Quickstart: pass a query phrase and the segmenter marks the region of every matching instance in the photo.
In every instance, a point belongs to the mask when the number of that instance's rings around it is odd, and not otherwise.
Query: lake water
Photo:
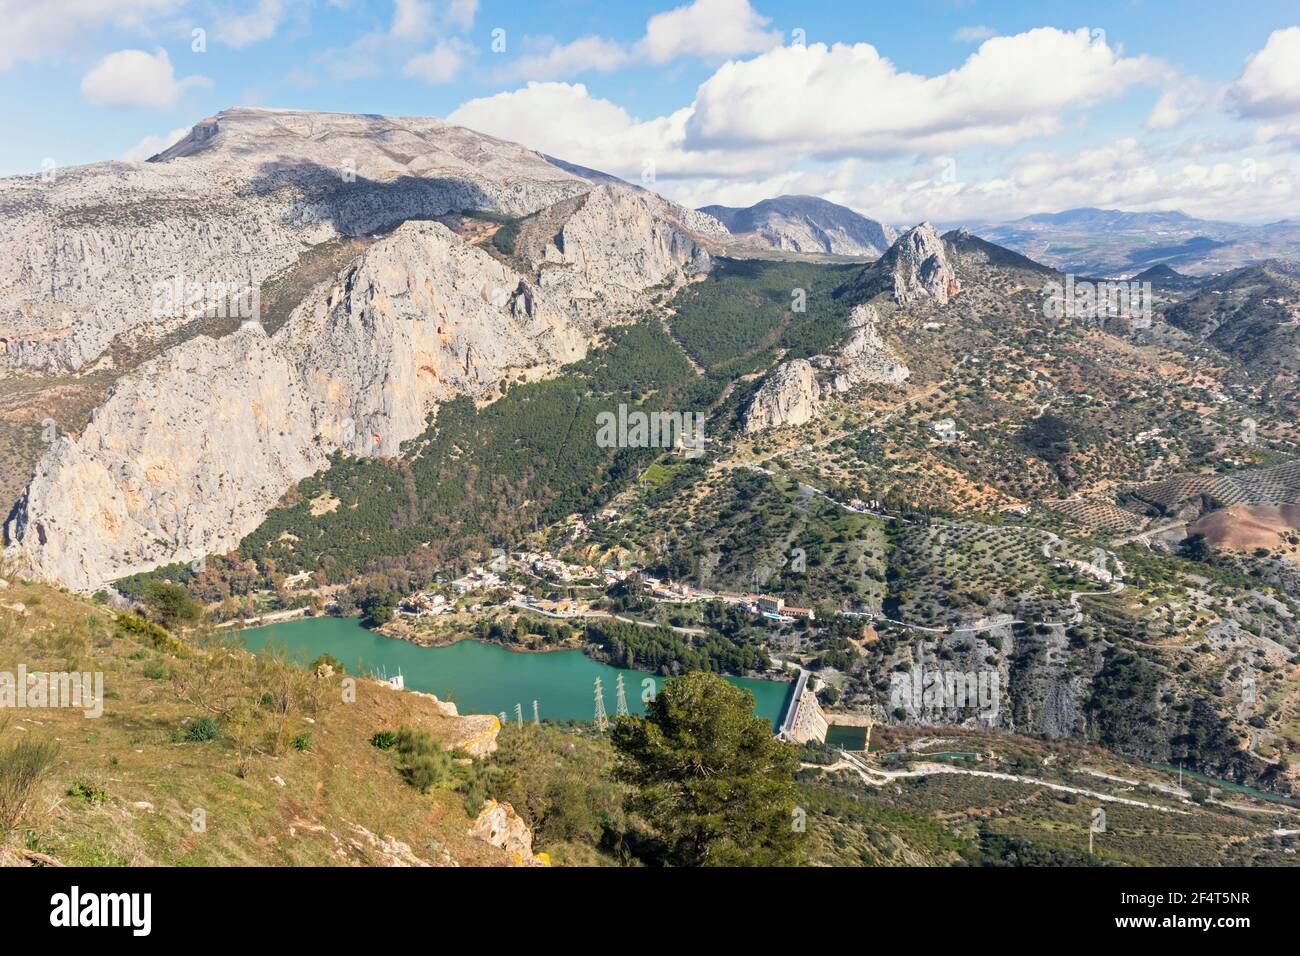
[[[429,648],[393,639],[363,628],[358,619],[319,616],[244,630],[241,638],[250,650],[263,651],[269,643],[286,650],[290,658],[304,664],[327,652],[337,659],[353,674],[403,674],[405,687],[455,702],[462,713],[506,713],[513,720],[515,704],[521,704],[525,720],[532,718],[532,701],[537,700],[541,719],[556,721],[594,719],[594,678],[601,677],[606,713],[612,718],[616,711],[616,678],[622,672],[629,713],[644,714],[643,692],[654,692],[664,679],[660,676],[612,667],[596,661],[577,650],[530,653],[515,652],[493,644],[466,639],[450,646]],[[728,681],[753,693],[756,713],[778,727],[783,716],[792,684],[786,682],[727,677]]]

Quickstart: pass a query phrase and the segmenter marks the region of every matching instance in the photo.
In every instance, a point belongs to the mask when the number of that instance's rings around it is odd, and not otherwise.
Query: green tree
[[[394,596],[390,594],[380,593],[371,591],[358,602],[358,607],[363,613],[363,625],[373,628],[382,626],[392,620],[396,603]]]
[[[147,583],[143,589],[142,600],[154,618],[165,627],[173,630],[179,624],[193,624],[202,616],[202,607],[188,592],[183,586],[171,582],[154,580]]]
[[[789,865],[798,861],[801,833],[796,831],[795,775],[799,763],[795,747],[774,739],[769,722],[754,715],[753,695],[713,674],[696,672],[667,681],[648,707],[646,717],[619,717],[611,738],[619,759],[616,776],[636,788],[629,807],[651,823],[663,845],[663,862],[672,865],[756,866]]]

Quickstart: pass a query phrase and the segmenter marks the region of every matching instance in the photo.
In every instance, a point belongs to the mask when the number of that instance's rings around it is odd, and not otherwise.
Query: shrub
[[[215,719],[205,716],[197,720],[188,727],[184,736],[187,742],[207,742],[217,739],[220,733],[219,726]]]
[[[180,624],[192,624],[201,618],[203,610],[201,605],[191,597],[186,589],[181,585],[169,582],[155,580],[147,583],[143,589],[142,600],[159,622],[166,627],[170,628]]]
[[[398,755],[399,772],[408,783],[422,793],[444,785],[454,776],[453,756],[443,750],[427,730],[412,728],[403,724],[396,732],[386,730],[375,733],[371,738],[370,743],[382,750],[395,750]]]
[[[399,728],[396,738],[396,748],[400,754],[410,757],[418,757],[440,752],[441,748],[435,743],[427,730],[411,728],[404,725]]]
[[[182,653],[186,650],[184,644],[174,637],[163,627],[134,612],[118,614],[115,622],[118,635],[131,637],[156,649],[174,653]]]
[[[68,796],[79,798],[91,804],[104,803],[108,797],[106,791],[102,786],[80,778],[70,786],[67,791]]]
[[[298,734],[294,737],[292,742],[294,749],[300,752],[308,750],[311,744],[312,735],[310,731],[305,731]]]
[[[308,669],[314,673],[322,668],[327,666],[331,668],[335,674],[342,675],[347,673],[345,666],[335,657],[327,653],[319,656],[311,662]]]
[[[0,838],[19,825],[28,807],[38,782],[51,767],[58,754],[58,745],[51,741],[38,741],[24,737],[16,741],[13,745],[0,750]]]
[[[427,793],[430,789],[441,786],[451,778],[453,764],[449,754],[439,751],[433,753],[422,754],[406,758],[402,774],[409,784],[422,793]]]

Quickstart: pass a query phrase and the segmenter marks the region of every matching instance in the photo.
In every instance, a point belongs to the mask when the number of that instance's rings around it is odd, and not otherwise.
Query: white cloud
[[[153,108],[163,108],[173,106],[185,90],[192,87],[211,85],[211,81],[203,76],[175,77],[171,62],[165,50],[158,48],[153,55],[141,50],[122,50],[105,56],[84,77],[81,84],[82,93],[93,103],[103,106]]]
[[[122,160],[130,162],[141,162],[166,149],[186,136],[190,131],[190,127],[181,127],[173,130],[165,136],[147,135],[140,140],[137,144],[125,151],[122,155]]]
[[[1135,84],[1156,78],[1160,64],[1146,57],[1126,58],[1102,41],[1093,41],[1085,28],[1070,32],[1040,27],[1022,34],[988,39],[958,69],[932,77],[902,72],[867,43],[778,48],[744,62],[727,62],[699,88],[688,128],[689,146],[781,145],[811,155],[888,155],[913,151],[946,152],[978,145],[1004,145],[1059,131],[1070,113],[1125,92]]]
[[[1291,27],[1271,33],[1264,47],[1248,58],[1240,78],[1225,90],[1227,103],[1244,117],[1274,117],[1300,112],[1300,27]]]
[[[1165,130],[1174,128],[1182,124],[1207,106],[1209,100],[1199,84],[1189,79],[1178,83],[1161,94],[1147,118],[1145,125],[1148,130]]]
[[[239,48],[266,40],[272,37],[288,12],[286,0],[258,0],[257,4],[244,14],[227,15],[218,19],[215,30],[216,38],[221,42],[232,47]]]
[[[911,174],[872,179],[856,175],[847,186],[820,194],[885,221],[904,224],[920,221],[1005,220],[1028,214],[1086,206],[1142,211],[1178,209],[1202,218],[1259,221],[1300,214],[1300,176],[1285,156],[1257,157],[1245,152],[1226,153],[1194,163],[1172,155],[1154,155],[1132,138],[1123,138],[1082,153],[1039,152],[990,175],[970,176],[959,161],[953,181],[937,175],[927,166],[918,166]],[[794,182],[792,188],[801,189],[804,183]]]
[[[498,74],[501,78],[541,81],[573,77],[590,71],[608,72],[632,65],[647,63],[659,65],[681,57],[721,58],[766,50],[781,44],[780,32],[764,30],[769,21],[754,10],[748,0],[695,0],[690,4],[653,16],[647,21],[645,34],[637,42],[627,45],[596,35],[584,36],[562,44],[551,37],[533,37],[525,40],[527,51]]]
[[[782,33],[765,29],[770,21],[756,12],[747,0],[695,0],[689,4],[651,17],[647,23],[645,35],[638,45],[641,52],[653,63],[664,63],[682,56],[731,56],[765,50],[782,43]]]
[[[476,52],[474,46],[456,38],[439,41],[431,50],[416,56],[407,61],[403,69],[405,75],[414,77],[431,84],[441,84],[450,82],[457,78],[467,58]]]
[[[583,84],[545,82],[464,103],[448,120],[636,181],[647,162],[655,165],[658,191],[688,205],[744,205],[782,193],[813,193],[892,223],[1013,218],[1024,214],[1087,205],[1142,210],[1180,208],[1196,216],[1247,220],[1300,215],[1300,179],[1289,158],[1260,149],[1248,151],[1249,138],[1206,139],[1155,149],[1131,135],[1086,150],[1033,152],[1000,167],[990,158],[973,159],[961,150],[1066,129],[1081,109],[1146,82],[1174,83],[1169,109],[1181,113],[1205,105],[1204,89],[1145,57],[1126,57],[1081,32],[1047,30],[989,40],[959,68],[935,78],[900,72],[867,45],[775,49],[742,64],[728,63],[702,84],[693,103],[664,116],[637,118],[612,101],[592,96]]]
[[[799,164],[852,157],[860,159],[921,153],[949,154],[970,146],[1011,143],[1062,129],[1070,113],[1161,73],[1153,60],[1123,57],[1082,30],[1070,33],[1047,29],[986,41],[959,69],[934,77],[900,72],[868,44],[776,48],[744,62],[727,62],[699,87],[694,103],[665,116],[638,120],[610,101],[591,97],[583,84],[530,82],[525,88],[465,102],[449,119],[611,173],[636,179],[647,160],[654,163],[660,182],[706,179],[717,184],[734,179],[752,182],[787,174]]]
[[[392,17],[387,28],[368,31],[356,36],[348,46],[326,49],[316,57],[317,64],[335,80],[350,80],[382,74],[390,63],[403,62],[405,74],[430,82],[443,83],[463,64],[465,56],[473,49],[469,45],[451,46],[445,44],[465,42],[454,38],[451,34],[471,28],[477,12],[478,0],[393,0]],[[420,45],[434,37],[438,38],[437,46],[423,53],[416,53]]]
[[[428,35],[433,28],[433,13],[432,4],[426,0],[394,0],[394,13],[389,32],[394,37],[416,41]]]
[[[467,101],[447,117],[447,121],[517,142],[561,158],[627,178],[638,179],[647,163],[652,163],[660,180],[696,175],[751,176],[786,167],[791,160],[790,154],[760,149],[740,150],[685,149],[685,127],[691,111],[686,107],[666,116],[639,121],[611,101],[590,96],[586,85],[557,82],[531,82],[523,89]]]
[[[960,28],[954,32],[953,39],[960,42],[971,43],[978,43],[998,35],[998,31],[990,27],[982,25],[974,25]]]
[[[541,81],[573,76],[589,71],[608,71],[620,68],[630,62],[630,54],[620,44],[592,34],[561,45],[548,38],[535,39],[530,43],[537,51],[519,57],[511,63],[504,77]]]
[[[106,27],[133,30],[145,30],[180,10],[186,0],[48,0],[38,3],[27,0],[0,0],[0,71],[20,61],[31,61],[67,52]]]
[[[473,26],[477,12],[479,0],[451,0],[448,8],[447,19],[450,25],[455,29],[468,30]]]

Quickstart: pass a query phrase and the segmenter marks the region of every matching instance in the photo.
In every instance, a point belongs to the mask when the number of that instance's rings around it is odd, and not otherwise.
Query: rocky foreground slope
[[[0,195],[21,196],[16,233],[32,242],[23,266],[0,281],[0,324],[9,362],[77,365],[94,357],[114,335],[153,319],[139,306],[146,283],[174,269],[190,276],[239,273],[255,281],[301,255],[313,242],[405,222],[308,294],[285,324],[269,333],[255,317],[225,337],[197,336],[125,376],[80,435],[61,436],[47,449],[5,529],[10,552],[37,576],[92,589],[117,576],[230,548],[254,527],[281,494],[339,450],[359,455],[390,455],[422,430],[439,402],[463,393],[488,401],[506,377],[542,375],[582,356],[599,327],[623,320],[646,288],[710,268],[705,236],[726,236],[717,222],[639,189],[606,181],[597,186],[522,148],[433,121],[232,110],[206,122],[148,166],[105,164],[73,172],[47,196],[32,179],[0,183]],[[512,257],[493,254],[426,218],[452,209],[545,219],[550,226],[533,246]],[[169,204],[159,194],[174,187],[190,200]],[[6,267],[23,257],[0,248]],[[80,216],[85,232],[66,226]]]

